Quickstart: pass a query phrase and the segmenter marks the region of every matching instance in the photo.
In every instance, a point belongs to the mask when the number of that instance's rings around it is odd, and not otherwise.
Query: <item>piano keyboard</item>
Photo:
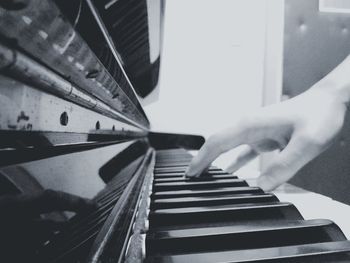
[[[204,176],[190,180],[184,178],[184,173],[192,157],[189,153],[181,149],[157,150],[150,199],[148,221],[148,228],[145,232],[145,263],[218,262],[350,262],[350,243],[338,227],[332,222],[328,220],[305,220],[293,204],[285,202],[280,202],[274,194],[264,192],[256,187],[250,187],[246,182],[215,167],[210,167]]]

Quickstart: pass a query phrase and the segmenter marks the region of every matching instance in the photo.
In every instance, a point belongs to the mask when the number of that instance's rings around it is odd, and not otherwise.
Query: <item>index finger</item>
[[[198,176],[216,159],[223,153],[228,151],[240,145],[248,143],[253,139],[255,140],[260,138],[262,133],[257,132],[250,134],[252,128],[256,129],[260,125],[259,122],[253,123],[246,122],[229,129],[214,135],[209,138],[202,147],[197,154],[193,159],[185,173],[187,177],[194,177]]]

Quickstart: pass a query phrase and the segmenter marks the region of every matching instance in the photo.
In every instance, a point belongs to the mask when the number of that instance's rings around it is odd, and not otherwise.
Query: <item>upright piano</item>
[[[234,175],[212,165],[199,179],[184,179],[184,173],[192,157],[189,150],[198,150],[204,142],[204,138],[196,135],[158,133],[152,130],[140,100],[153,92],[158,85],[161,58],[164,0],[0,0],[0,169],[0,262],[62,262],[67,263],[90,262],[147,262],[151,263],[220,262],[350,262],[350,243],[336,224],[327,219],[305,220],[293,203],[282,202],[272,193],[267,193]]]

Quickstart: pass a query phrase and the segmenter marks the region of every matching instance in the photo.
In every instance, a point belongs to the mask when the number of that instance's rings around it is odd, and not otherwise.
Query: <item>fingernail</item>
[[[193,170],[193,169],[189,167],[188,169],[187,167],[187,169],[184,174],[185,174],[185,177],[190,178],[197,177],[198,175],[199,174],[194,171]]]

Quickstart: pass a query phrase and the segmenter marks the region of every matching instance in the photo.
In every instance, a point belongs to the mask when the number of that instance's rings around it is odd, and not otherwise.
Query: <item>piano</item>
[[[215,166],[210,166],[201,178],[189,180],[184,178],[184,173],[192,157],[190,151],[199,149],[204,142],[204,137],[196,135],[160,133],[152,130],[140,100],[157,89],[161,59],[164,0],[1,0],[0,5],[0,218],[0,262],[62,262],[67,263],[90,262],[146,262],[150,263],[219,262],[350,262],[350,243],[338,225],[327,219],[305,219],[293,203],[280,201],[279,194],[265,192],[239,176],[230,174]]]

